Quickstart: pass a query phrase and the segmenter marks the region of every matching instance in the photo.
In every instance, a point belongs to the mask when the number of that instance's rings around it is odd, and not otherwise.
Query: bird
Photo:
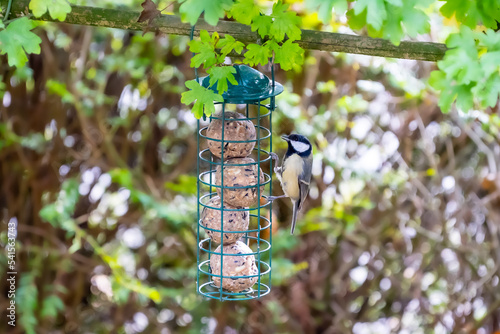
[[[298,134],[291,134],[280,137],[288,143],[288,149],[283,159],[282,165],[279,167],[279,158],[276,153],[271,152],[271,157],[275,162],[275,166],[274,170],[281,184],[284,194],[281,196],[273,196],[267,198],[272,201],[279,198],[288,197],[291,199],[293,207],[291,229],[292,236],[295,229],[298,211],[300,211],[309,191],[313,160],[312,155],[312,146],[310,142],[305,136]]]

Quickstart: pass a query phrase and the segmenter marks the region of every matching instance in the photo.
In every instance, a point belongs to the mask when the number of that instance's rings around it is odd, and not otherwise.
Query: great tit
[[[312,165],[312,145],[306,137],[298,134],[292,134],[288,136],[284,135],[281,138],[288,142],[288,149],[284,157],[281,167],[278,167],[279,161],[278,157],[274,152],[270,156],[275,160],[276,166],[274,170],[281,183],[283,191],[285,195],[269,198],[272,200],[284,197],[288,197],[292,200],[293,208],[291,230],[292,235],[294,232],[298,211],[301,209],[309,190],[310,184]]]

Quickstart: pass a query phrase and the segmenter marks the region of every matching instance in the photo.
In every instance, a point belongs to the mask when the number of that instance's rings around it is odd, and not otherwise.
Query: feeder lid
[[[283,92],[283,87],[279,82],[274,82],[274,88],[272,80],[260,72],[246,65],[233,65],[236,70],[234,76],[239,85],[233,85],[228,80],[228,90],[222,95],[225,102],[237,104],[242,104],[266,99],[277,95]],[[217,83],[209,87],[210,76],[206,76],[198,79],[200,84],[204,87],[217,92]]]

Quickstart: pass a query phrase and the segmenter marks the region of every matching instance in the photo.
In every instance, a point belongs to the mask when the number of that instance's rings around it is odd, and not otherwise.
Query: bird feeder
[[[245,65],[234,65],[237,85],[229,84],[229,88],[223,95],[224,102],[215,102],[217,111],[204,121],[198,120],[197,138],[198,146],[197,171],[198,215],[197,240],[198,244],[197,257],[197,289],[200,294],[209,298],[222,300],[245,300],[259,298],[269,293],[271,288],[272,203],[265,198],[272,193],[272,121],[272,113],[275,108],[275,96],[283,92],[283,86],[274,81],[274,71],[271,65],[271,79],[260,72]],[[216,84],[209,86],[210,77],[206,76],[197,80],[202,86],[216,91]]]

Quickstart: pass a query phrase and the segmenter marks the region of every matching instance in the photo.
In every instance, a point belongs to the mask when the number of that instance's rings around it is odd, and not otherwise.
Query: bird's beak
[[[288,136],[286,135],[282,135],[281,138],[286,141],[288,142],[289,140]]]

